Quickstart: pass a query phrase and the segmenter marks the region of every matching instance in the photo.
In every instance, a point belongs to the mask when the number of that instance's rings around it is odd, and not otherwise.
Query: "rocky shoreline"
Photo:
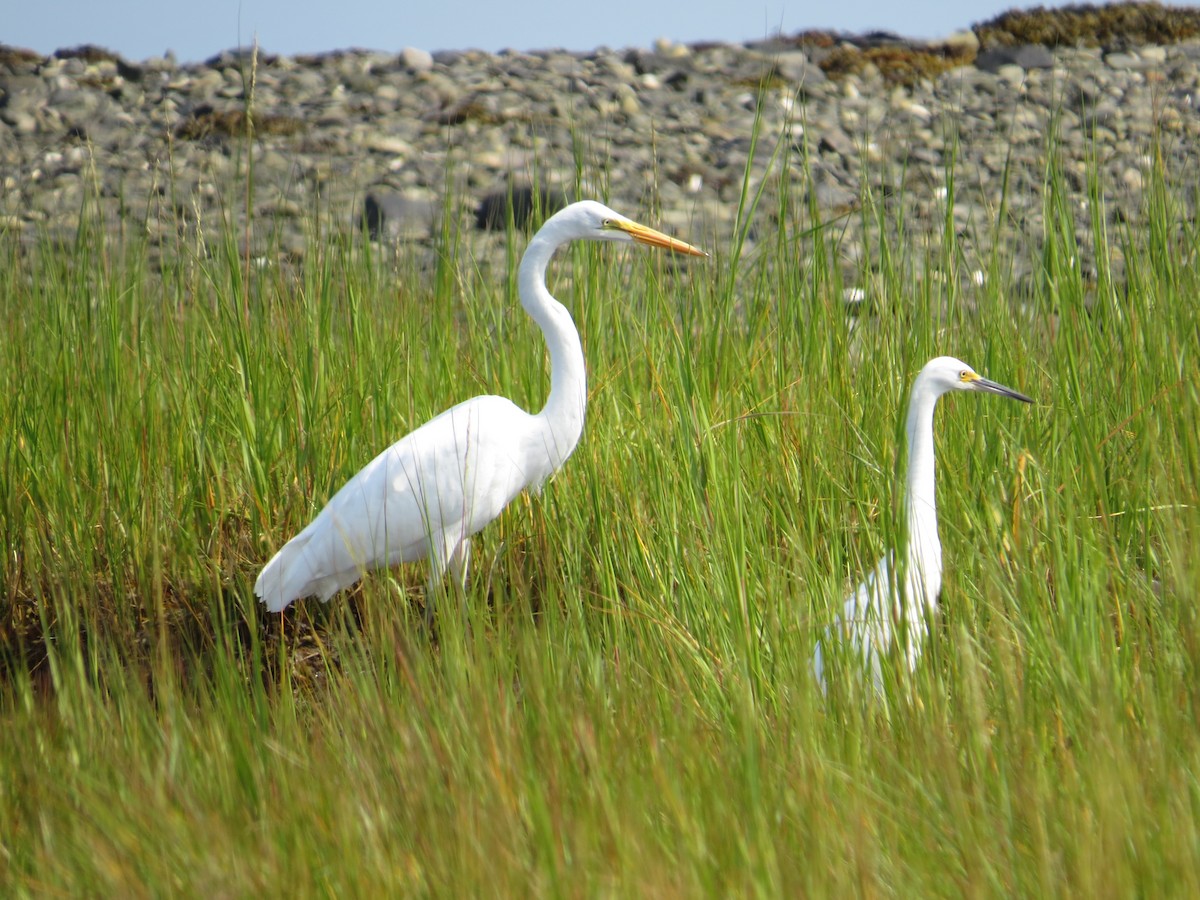
[[[772,219],[786,190],[799,220],[839,218],[840,254],[848,285],[872,264],[855,209],[865,195],[899,205],[913,246],[936,248],[946,232],[949,186],[953,183],[951,218],[964,252],[982,260],[995,239],[1041,245],[1048,136],[1054,134],[1065,183],[1073,196],[1081,254],[1087,266],[1094,224],[1087,199],[1089,173],[1098,173],[1109,222],[1123,226],[1139,216],[1155,153],[1172,173],[1187,173],[1200,138],[1200,41],[1049,47],[1041,44],[981,45],[977,29],[932,46],[890,36],[799,35],[750,44],[659,44],[649,49],[519,52],[346,51],[302,58],[228,52],[196,66],[159,58],[132,64],[93,46],[46,56],[0,46],[0,225],[30,245],[47,237],[72,241],[84,209],[114,231],[146,234],[157,260],[184,247],[210,252],[232,229],[243,242],[248,158],[253,160],[251,252],[265,260],[294,263],[310,251],[314,220],[327,232],[345,232],[367,221],[374,238],[387,243],[430,245],[446,211],[478,238],[480,255],[503,243],[487,226],[504,225],[506,190],[536,183],[551,202],[586,193],[722,253],[726,252],[747,170],[751,191],[766,186],[757,216]]]

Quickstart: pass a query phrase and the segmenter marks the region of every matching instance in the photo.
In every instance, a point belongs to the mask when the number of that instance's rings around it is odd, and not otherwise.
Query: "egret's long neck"
[[[578,333],[568,310],[549,293],[545,283],[546,266],[561,242],[539,233],[531,241],[522,259],[518,275],[518,288],[523,307],[539,326],[546,340],[551,364],[551,388],[547,402],[537,416],[547,425],[547,447],[551,472],[561,466],[577,445],[583,429],[587,394],[585,361]]]
[[[915,575],[919,579],[925,605],[934,607],[940,588],[942,565],[937,523],[933,418],[938,393],[919,376],[914,385],[910,401],[906,428],[908,444],[908,458],[905,502],[908,528],[907,564],[910,569],[908,580],[911,584]]]

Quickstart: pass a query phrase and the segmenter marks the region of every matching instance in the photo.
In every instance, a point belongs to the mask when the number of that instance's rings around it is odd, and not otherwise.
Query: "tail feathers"
[[[254,588],[255,593],[271,612],[281,611],[296,599],[314,596],[326,601],[341,588],[357,580],[357,575],[347,581],[340,573],[328,574],[320,572],[311,557],[307,539],[301,540],[304,536],[299,535],[283,547],[264,568],[256,581]]]

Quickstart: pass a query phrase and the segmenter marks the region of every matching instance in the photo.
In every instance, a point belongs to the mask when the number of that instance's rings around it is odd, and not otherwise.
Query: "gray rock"
[[[945,38],[942,42],[945,46],[971,51],[977,51],[979,48],[979,41],[977,36],[973,30],[969,29],[964,29],[952,33]]]
[[[91,55],[52,59],[15,57],[0,65],[0,218],[27,240],[73,229],[84,197],[103,221],[119,223],[135,209],[162,261],[180,250],[180,239],[217,246],[225,233],[244,234],[247,159],[254,160],[254,210],[279,236],[250,249],[272,266],[304,258],[308,212],[327,209],[343,228],[363,222],[381,240],[428,242],[444,210],[459,228],[480,221],[479,264],[504,245],[494,233],[512,218],[526,229],[568,199],[555,189],[535,211],[530,183],[564,184],[636,215],[652,205],[654,220],[717,244],[729,238],[744,183],[765,193],[751,233],[770,231],[784,189],[797,192],[796,214],[806,219],[810,197],[823,220],[869,202],[905,219],[906,237],[937,254],[945,237],[947,181],[953,165],[955,240],[969,261],[988,253],[997,236],[1006,252],[1027,255],[1041,245],[1047,129],[1057,127],[1056,151],[1081,233],[1080,266],[1094,265],[1086,181],[1094,175],[1113,199],[1106,207],[1111,221],[1135,222],[1148,170],[1142,155],[1155,139],[1168,166],[1184,173],[1200,140],[1200,43],[1122,48],[1124,56],[1091,48],[1017,48],[981,53],[979,66],[964,66],[910,87],[894,88],[871,70],[830,80],[816,65],[827,52],[781,36],[749,45],[726,43],[595,52],[341,52],[292,58],[259,54],[251,136],[244,122],[246,51],[220,55],[205,65],[180,66],[168,58],[123,71],[119,61]],[[878,241],[865,233],[871,216],[839,217],[839,258],[846,284],[873,290]],[[897,46],[895,35],[875,35],[845,40],[843,47]],[[180,126],[206,110],[213,127],[182,138]],[[987,217],[1005,209],[1011,224],[996,230]],[[791,170],[782,173],[775,147],[790,153]]]
[[[1088,110],[1082,115],[1082,123],[1086,132],[1094,138],[1097,128],[1107,128],[1111,132],[1115,126],[1119,124],[1121,117],[1121,112],[1118,106],[1110,101],[1105,101]]]
[[[831,151],[843,157],[848,158],[857,154],[858,149],[853,141],[840,126],[832,125],[821,130],[818,149]]]
[[[25,135],[37,133],[39,124],[37,117],[32,111],[15,107],[5,107],[0,110],[0,121],[11,128],[16,135]]]
[[[434,232],[440,210],[432,200],[411,196],[379,185],[367,192],[363,207],[363,221],[371,238],[375,240],[388,241],[423,239],[431,237]]]
[[[1148,45],[1138,49],[1138,55],[1147,65],[1154,66],[1163,65],[1166,61],[1168,55],[1165,47],[1153,45]]]
[[[858,195],[840,184],[825,180],[820,180],[813,184],[806,199],[806,203],[810,197],[816,201],[818,207],[824,211],[834,213],[839,213],[854,208],[858,203]]]
[[[810,87],[821,84],[827,81],[827,77],[824,71],[819,67],[810,63],[806,55],[800,51],[791,51],[777,54],[775,61],[777,70],[782,77],[799,86]]]
[[[401,51],[399,59],[401,65],[411,72],[426,72],[432,69],[434,64],[434,58],[429,52],[411,47],[406,47]]]
[[[982,71],[998,73],[1002,66],[1015,65],[1025,70],[1053,68],[1055,58],[1049,49],[1039,43],[1019,46],[995,48],[981,52],[975,58],[975,66]]]
[[[1022,67],[1014,63],[1002,64],[995,70],[995,74],[1000,78],[1006,82],[1013,85],[1019,85],[1024,82],[1026,75],[1026,70]]]
[[[485,230],[505,230],[511,220],[515,228],[525,231],[567,205],[568,200],[563,190],[541,185],[536,191],[532,185],[518,185],[510,188],[495,190],[484,196],[475,212],[476,227]]]
[[[1111,68],[1116,69],[1138,69],[1143,67],[1144,63],[1139,57],[1132,53],[1122,52],[1106,53],[1105,60],[1106,64]]]

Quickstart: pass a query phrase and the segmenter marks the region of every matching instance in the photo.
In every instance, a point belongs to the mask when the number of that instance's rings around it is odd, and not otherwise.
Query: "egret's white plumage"
[[[878,691],[882,689],[881,658],[889,653],[894,643],[899,643],[909,671],[915,668],[932,615],[936,612],[941,585],[943,566],[936,511],[933,418],[937,400],[945,393],[958,390],[991,392],[1029,403],[1031,398],[982,377],[964,363],[952,357],[938,357],[927,363],[915,379],[910,397],[906,427],[908,462],[905,490],[906,540],[900,559],[900,581],[896,577],[896,554],[888,553],[845,602],[842,614],[825,632],[825,643],[846,646],[846,657],[858,660]],[[822,689],[826,687],[822,646],[819,641],[814,652],[813,671]]]
[[[704,256],[702,251],[634,222],[591,200],[569,205],[549,219],[530,241],[519,268],[518,287],[522,305],[544,333],[550,357],[551,389],[543,410],[530,415],[503,396],[478,396],[453,407],[391,445],[348,481],[306,528],[284,546],[265,567],[255,583],[255,594],[274,612],[296,599],[314,595],[324,600],[358,580],[367,570],[428,557],[431,596],[449,568],[465,582],[471,536],[493,520],[525,487],[537,488],[570,457],[582,433],[586,403],[585,362],[578,334],[569,312],[546,290],[545,275],[548,262],[560,245],[579,239],[637,242],[689,255]]]

